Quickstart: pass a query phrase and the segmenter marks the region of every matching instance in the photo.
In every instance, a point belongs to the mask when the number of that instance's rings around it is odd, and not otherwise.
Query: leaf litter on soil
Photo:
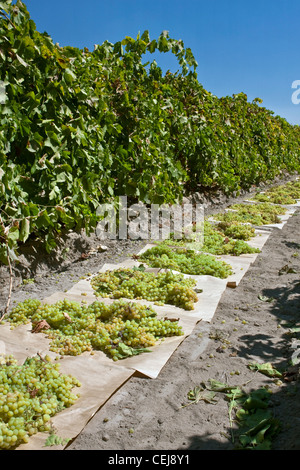
[[[278,420],[274,418],[272,411],[269,408],[269,400],[271,393],[267,388],[263,387],[247,393],[243,391],[240,387],[223,383],[214,379],[209,379],[208,384],[202,383],[201,386],[197,386],[188,392],[187,397],[191,402],[181,406],[181,408],[203,401],[208,404],[216,404],[218,400],[218,394],[225,394],[225,399],[229,401],[228,410],[231,432],[231,439],[236,448],[245,449],[267,450],[271,449],[271,444],[273,436],[280,430],[280,424]],[[233,429],[235,422],[238,425],[238,429]]]

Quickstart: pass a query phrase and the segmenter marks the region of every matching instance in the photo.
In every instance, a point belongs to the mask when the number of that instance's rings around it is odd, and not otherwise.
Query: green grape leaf
[[[274,299],[275,298],[271,297],[270,298],[266,296],[260,295],[259,294],[258,299],[264,302],[272,302]]]
[[[120,342],[118,345],[118,350],[120,354],[123,358],[141,354],[142,353],[146,352],[150,352],[152,351],[147,348],[133,348],[129,346],[128,346],[124,343]]]
[[[215,404],[218,402],[215,398],[216,394],[215,392],[206,390],[201,387],[197,386],[188,392],[188,399],[192,402],[182,406],[182,408],[188,406],[192,404],[196,404],[200,401],[202,400],[207,403],[210,404]]]
[[[240,392],[240,390],[239,388],[235,386],[231,386],[227,384],[221,382],[214,379],[209,379],[209,386],[207,386],[208,389],[213,390],[217,392],[224,392],[229,393],[236,392]]]
[[[15,226],[9,230],[7,235],[7,239],[13,243],[17,241],[19,238],[19,229]]]
[[[275,377],[280,378],[282,377],[282,373],[281,373],[273,367],[271,363],[257,364],[259,363],[249,363],[248,366],[250,370],[255,370],[260,372],[269,377]]]
[[[22,220],[20,226],[20,241],[24,242],[28,239],[30,232],[30,220],[27,218],[26,218]]]
[[[70,440],[69,438],[62,438],[57,435],[53,433],[51,433],[46,440],[44,446],[47,447],[62,445],[63,446],[67,444]]]

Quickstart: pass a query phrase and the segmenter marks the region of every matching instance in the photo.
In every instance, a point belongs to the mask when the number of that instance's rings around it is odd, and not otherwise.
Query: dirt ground
[[[199,322],[192,333],[178,347],[156,379],[134,375],[105,403],[76,438],[68,445],[67,450],[228,450],[235,449],[231,431],[238,426],[229,417],[228,402],[222,394],[218,395],[216,402],[211,403],[201,400],[197,403],[191,403],[188,399],[188,392],[201,384],[213,379],[242,388],[246,393],[267,385],[272,392],[271,401],[272,411],[281,424],[279,432],[273,441],[272,450],[300,450],[300,393],[298,368],[290,369],[290,362],[293,352],[294,339],[290,333],[291,326],[299,326],[300,270],[300,243],[299,232],[300,210],[298,209],[281,230],[274,229],[263,249],[236,288],[227,288],[221,299],[213,319],[210,323]],[[146,243],[142,241],[104,242],[108,249],[102,252],[96,249],[100,241],[92,237],[78,237],[71,234],[55,258],[43,255],[43,261],[35,255],[37,248],[30,247],[23,254],[23,265],[17,268],[11,304],[33,297],[42,299],[59,290],[68,289],[83,276],[98,271],[104,263],[119,262],[138,251]],[[253,363],[271,363],[277,370],[290,372],[280,383],[272,378],[249,369],[248,364]],[[5,305],[8,290],[7,273],[3,268],[0,272],[1,291],[0,296],[1,306]],[[220,204],[215,206],[215,211],[221,208]]]
[[[274,415],[281,423],[280,432],[273,441],[273,450],[300,450],[300,393],[298,375],[293,375],[291,381],[283,380],[279,385],[274,379],[248,369],[248,363],[270,363],[279,371],[287,371],[293,351],[289,329],[292,324],[299,324],[300,266],[299,209],[282,230],[274,230],[264,248],[237,288],[225,290],[212,322],[208,324],[200,322],[192,333],[177,349],[156,379],[152,380],[144,377],[133,377],[107,402],[68,448],[74,450],[102,449],[119,450],[227,450],[235,449],[232,440],[227,401],[221,396],[215,405],[202,400],[185,407],[181,406],[188,403],[187,395],[190,390],[211,379],[242,387],[247,392],[267,385],[272,391],[271,405]],[[272,302],[260,301],[258,296],[273,298]],[[289,273],[281,271],[287,264],[293,272]]]

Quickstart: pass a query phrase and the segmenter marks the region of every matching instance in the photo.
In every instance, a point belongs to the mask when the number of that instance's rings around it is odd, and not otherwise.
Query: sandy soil
[[[274,415],[281,423],[280,432],[273,441],[273,450],[300,450],[300,395],[298,370],[280,385],[274,379],[248,369],[248,363],[271,363],[277,370],[284,371],[289,370],[289,362],[293,352],[289,327],[294,324],[299,325],[300,266],[299,209],[282,230],[274,230],[264,248],[237,288],[225,290],[212,322],[198,324],[193,332],[178,348],[155,380],[136,376],[131,378],[99,411],[82,432],[68,448],[74,450],[102,449],[117,450],[230,450],[235,448],[232,439],[227,400],[221,394],[215,405],[202,400],[185,407],[181,406],[188,403],[187,394],[193,388],[212,379],[241,387],[246,393],[267,385],[272,391],[271,405]],[[273,298],[272,302],[260,301],[258,296]],[[291,274],[280,270],[287,265],[292,269]]]
[[[300,266],[299,209],[281,230],[274,229],[265,246],[236,289],[226,288],[214,317],[211,323],[199,322],[193,332],[179,346],[155,380],[136,375],[130,378],[101,408],[67,449],[74,450],[228,450],[235,449],[228,409],[228,402],[222,394],[218,395],[216,404],[208,403],[202,400],[192,404],[188,399],[188,392],[195,387],[212,379],[241,387],[247,392],[267,385],[273,392],[271,400],[272,410],[281,423],[281,428],[273,443],[273,450],[300,450],[300,401],[299,376],[297,367],[279,386],[274,379],[249,369],[248,364],[252,362],[264,363],[269,362],[278,370],[287,371],[293,351],[293,337],[289,334],[291,325],[299,325]],[[22,266],[15,267],[16,276],[12,298],[12,305],[29,297],[44,298],[59,290],[70,289],[82,276],[98,271],[104,263],[119,262],[136,252],[144,245],[144,241],[104,242],[108,249],[102,252],[97,249],[102,243],[95,236],[87,237],[70,234],[54,255],[47,256],[35,246],[25,247],[22,254]],[[1,307],[5,305],[8,290],[7,271],[3,267],[0,271],[0,297]],[[223,199],[209,209],[212,213],[234,201]],[[258,296],[273,298],[271,302],[261,301]],[[291,270],[282,270],[287,265]]]

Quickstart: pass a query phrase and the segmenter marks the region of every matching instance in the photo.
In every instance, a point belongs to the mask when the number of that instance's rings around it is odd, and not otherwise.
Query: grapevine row
[[[195,191],[206,189],[219,189],[229,194],[273,178],[285,172],[299,172],[300,152],[299,138],[300,129],[262,106],[259,98],[250,103],[244,93],[238,93],[230,97],[218,98],[203,88],[196,73],[197,63],[190,49],[185,47],[181,40],[171,39],[165,30],[157,39],[151,39],[148,30],[134,39],[128,36],[114,44],[107,41],[94,47],[93,51],[55,44],[49,34],[38,32],[25,4],[21,1],[3,0],[0,5],[0,80],[2,85],[0,95],[0,262],[7,263],[9,258],[16,259],[19,246],[29,239],[42,240],[47,250],[51,251],[56,245],[57,238],[68,229],[94,231],[98,221],[97,207],[106,201],[118,205],[118,196],[127,196],[133,200],[148,203],[174,203]],[[158,64],[149,59],[155,51],[174,54],[178,61],[178,72],[164,74]]]

